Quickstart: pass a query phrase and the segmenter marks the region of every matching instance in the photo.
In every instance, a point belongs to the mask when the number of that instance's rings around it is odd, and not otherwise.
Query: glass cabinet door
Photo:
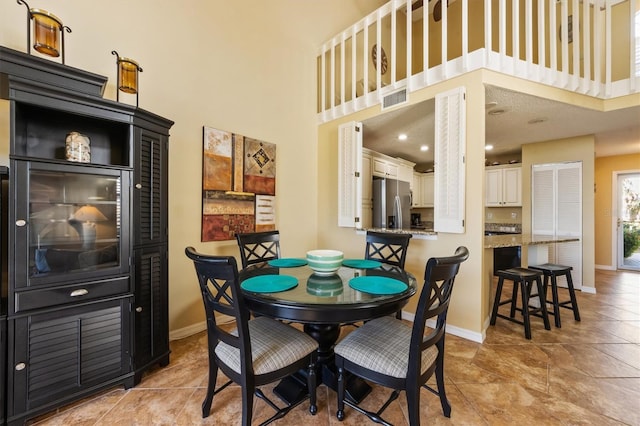
[[[18,204],[16,215],[18,227],[20,218],[26,217],[27,226],[22,226],[27,233],[24,240],[29,243],[24,252],[16,251],[16,262],[28,262],[26,285],[31,285],[39,279],[49,282],[62,278],[66,280],[81,279],[83,274],[104,270],[114,274],[113,268],[121,269],[128,264],[128,229],[123,229],[123,214],[128,217],[128,212],[122,208],[128,205],[128,172],[123,171],[88,167],[49,165],[26,163],[24,173],[19,173],[20,180],[24,179],[28,189],[25,201]],[[27,255],[22,261],[21,254]]]

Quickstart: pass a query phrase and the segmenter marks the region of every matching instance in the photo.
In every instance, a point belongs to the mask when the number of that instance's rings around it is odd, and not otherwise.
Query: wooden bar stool
[[[534,266],[529,266],[530,269],[541,271],[544,275],[544,283],[543,285],[545,298],[546,300],[546,291],[550,278],[551,284],[552,300],[547,302],[553,304],[553,313],[556,327],[561,328],[560,307],[572,310],[576,321],[580,321],[580,316],[571,273],[572,267],[557,264],[545,263],[545,264]],[[570,301],[559,302],[557,279],[560,275],[566,277]]]
[[[509,269],[496,271],[496,274],[499,278],[490,323],[491,325],[495,325],[496,319],[498,317],[523,325],[525,329],[525,337],[531,340],[530,315],[534,315],[538,313],[544,321],[545,329],[550,330],[550,325],[544,297],[543,286],[541,278],[543,274],[541,271],[518,267]],[[504,282],[505,279],[513,281],[513,289],[511,298],[507,299],[501,300],[501,295]],[[538,294],[540,301],[540,307],[529,306],[529,298],[534,281],[536,283]],[[511,304],[510,316],[508,316],[498,313],[498,307],[505,304]],[[517,308],[517,302],[518,290],[520,288],[522,304],[522,308]],[[523,321],[515,319],[515,311],[520,311],[523,316]]]

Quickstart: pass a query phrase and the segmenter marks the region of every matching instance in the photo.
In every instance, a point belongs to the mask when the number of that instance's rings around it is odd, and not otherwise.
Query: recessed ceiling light
[[[492,150],[493,149],[493,145],[489,144],[485,145],[485,150],[488,151]]]
[[[424,152],[424,151],[428,151],[429,147],[426,145],[422,145],[420,148],[420,150]]]
[[[547,118],[536,118],[534,119],[530,120],[529,119],[528,124],[539,124],[544,122],[547,121]]]
[[[407,135],[405,134],[399,134],[398,139],[402,141],[407,140]]]
[[[493,109],[488,112],[488,114],[493,116],[505,114],[504,113],[507,111],[503,109]]]

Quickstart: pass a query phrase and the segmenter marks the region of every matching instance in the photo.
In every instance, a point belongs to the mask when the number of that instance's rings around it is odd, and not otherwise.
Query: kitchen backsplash
[[[522,229],[521,224],[507,223],[489,223],[485,222],[485,231],[500,232],[508,232],[521,233]]]

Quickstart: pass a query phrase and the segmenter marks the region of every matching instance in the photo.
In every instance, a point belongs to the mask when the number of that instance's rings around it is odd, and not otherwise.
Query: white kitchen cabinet
[[[383,177],[396,179],[398,176],[398,166],[397,164],[381,158],[375,157],[372,160],[372,172],[373,176]]]
[[[511,167],[496,166],[498,167],[488,167],[485,169],[486,189],[486,196],[485,205],[488,207],[513,207],[522,205],[522,183],[521,170],[521,166]]]
[[[412,207],[418,208],[422,206],[422,173],[417,173],[413,173],[412,186],[411,184],[412,198]]]
[[[375,176],[396,179],[410,183],[412,182],[415,163],[403,159],[390,157],[376,152],[367,150],[371,154],[372,176]]]
[[[421,203],[422,207],[434,207],[434,173],[424,173],[421,177]]]
[[[414,163],[405,162],[405,160],[399,160],[398,167],[398,172],[397,179],[406,182],[411,183],[413,179],[414,167]]]

